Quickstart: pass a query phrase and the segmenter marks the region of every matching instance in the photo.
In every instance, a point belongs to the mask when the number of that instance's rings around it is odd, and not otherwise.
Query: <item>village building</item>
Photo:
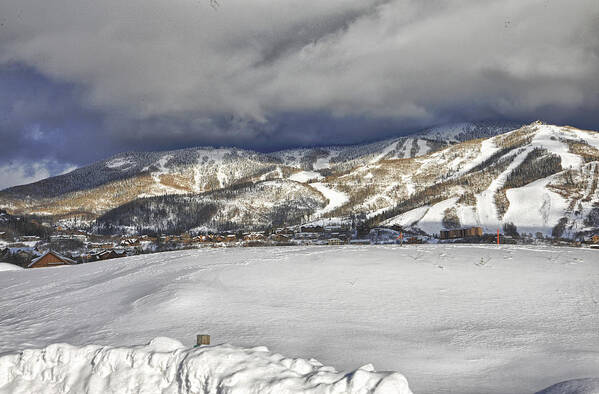
[[[440,230],[440,239],[443,240],[448,239],[471,238],[482,237],[483,231],[481,227],[472,227],[468,228],[457,229],[445,230]]]
[[[88,244],[88,248],[95,249],[104,249],[102,250],[108,249],[112,249],[114,248],[114,244],[112,243],[108,243],[94,242]]]
[[[120,242],[120,245],[124,247],[136,247],[140,246],[140,244],[139,240],[134,238],[129,238],[131,239],[125,239]]]
[[[300,232],[305,233],[320,233],[324,232],[324,228],[321,226],[311,226],[305,225],[300,227]]]
[[[41,238],[38,236],[23,236],[19,237],[19,239],[20,242],[36,242],[41,241]]]
[[[75,240],[83,242],[87,242],[87,236],[82,234],[60,234],[56,235],[52,235],[50,236],[50,240],[51,242],[55,242],[71,240]]]
[[[257,233],[255,232],[253,233],[246,234],[243,236],[243,240],[246,241],[263,241],[267,238],[261,233]]]
[[[27,268],[37,268],[52,267],[66,265],[72,265],[77,264],[73,259],[68,258],[61,255],[56,252],[50,250],[41,256],[37,258],[33,259]]]
[[[90,255],[89,257],[89,261],[96,261],[112,259],[117,258],[126,257],[126,253],[119,253],[113,249],[109,249],[111,250],[104,250],[98,253]]]
[[[283,234],[271,234],[268,238],[269,240],[277,242],[289,242],[291,238],[289,235]]]
[[[303,240],[312,240],[317,239],[320,237],[321,233],[313,232],[299,232],[294,235],[295,240],[296,239]]]
[[[294,231],[292,229],[284,227],[285,228],[280,228],[276,229],[275,233],[277,234],[284,235],[293,235],[294,233]]]

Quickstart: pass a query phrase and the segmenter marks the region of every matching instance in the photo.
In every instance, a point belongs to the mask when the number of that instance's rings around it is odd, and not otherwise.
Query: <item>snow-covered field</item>
[[[247,350],[262,345],[289,358],[316,359],[339,370],[351,371],[371,362],[378,371],[397,371],[406,376],[413,393],[534,393],[564,380],[599,377],[599,251],[586,249],[514,246],[456,245],[423,245],[415,246],[358,246],[208,249],[162,253],[68,267],[0,272],[0,353],[12,353],[25,348],[39,348],[56,343],[128,346],[147,343],[156,337],[171,337],[190,347],[199,333],[212,335],[213,344],[227,343]]]

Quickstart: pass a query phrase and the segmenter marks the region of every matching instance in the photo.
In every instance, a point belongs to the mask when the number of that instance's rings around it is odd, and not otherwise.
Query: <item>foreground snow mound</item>
[[[292,359],[271,353],[264,347],[245,349],[227,345],[187,349],[178,341],[167,338],[156,338],[146,346],[128,347],[113,347],[92,345],[80,347],[63,344],[54,344],[42,349],[32,349],[0,357],[0,393],[130,393],[220,393],[344,393],[411,394],[407,381],[402,374],[387,372],[376,372],[370,364],[348,374],[340,373],[314,360]]]
[[[12,264],[8,263],[0,262],[0,271],[11,271],[22,270],[23,268],[19,266]]]
[[[599,394],[599,378],[587,378],[585,379],[576,379],[558,383],[549,387],[548,388],[537,393],[538,394]]]

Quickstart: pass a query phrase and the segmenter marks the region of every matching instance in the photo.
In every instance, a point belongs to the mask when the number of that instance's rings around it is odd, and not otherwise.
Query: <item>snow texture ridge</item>
[[[535,394],[599,394],[599,378],[586,378],[584,379],[578,379],[570,380],[558,383],[547,388]]]
[[[145,393],[245,394],[258,393],[264,394],[273,393],[342,393],[411,394],[407,381],[402,374],[391,372],[378,372],[369,364],[347,374],[337,372],[334,368],[325,366],[313,359],[292,359],[270,352],[264,347],[246,349],[224,345],[187,349],[178,341],[167,338],[155,338],[147,346],[117,347],[90,345],[79,347],[63,344],[53,344],[42,349],[31,349],[0,357],[0,393],[87,393],[91,394],[118,393],[122,394]]]

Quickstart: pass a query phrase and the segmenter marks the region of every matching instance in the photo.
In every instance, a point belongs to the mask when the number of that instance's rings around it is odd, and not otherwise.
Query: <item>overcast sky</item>
[[[539,120],[599,130],[599,1],[595,0],[267,0],[221,0],[215,9],[205,0],[5,0],[0,2],[0,188],[45,177],[128,150],[160,150],[201,145],[232,145],[265,151],[295,146],[352,143],[397,135],[428,126],[458,121],[499,119],[525,121]]]

